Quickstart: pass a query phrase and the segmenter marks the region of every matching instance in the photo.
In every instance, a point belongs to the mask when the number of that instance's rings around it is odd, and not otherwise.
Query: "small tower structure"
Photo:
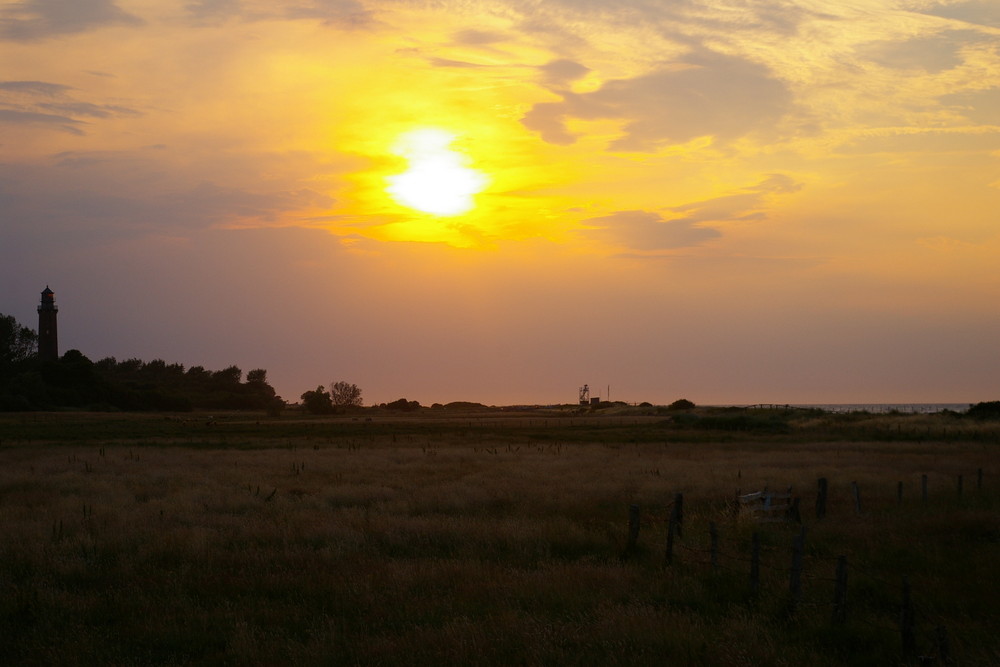
[[[55,303],[54,292],[47,286],[41,294],[41,302],[37,309],[39,316],[38,339],[38,358],[43,361],[55,361],[59,359],[57,329],[57,315],[58,309]]]
[[[579,405],[586,405],[590,404],[590,392],[588,384],[584,384],[583,386],[579,388]]]

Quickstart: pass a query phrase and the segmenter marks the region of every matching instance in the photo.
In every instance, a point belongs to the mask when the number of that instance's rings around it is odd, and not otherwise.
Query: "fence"
[[[670,505],[663,559],[664,568],[684,565],[687,571],[712,577],[724,572],[745,580],[745,601],[756,608],[766,582],[785,579],[788,584],[780,591],[770,590],[771,595],[784,598],[784,611],[792,618],[805,606],[814,610],[827,609],[829,626],[844,627],[851,618],[849,587],[860,582],[865,590],[879,589],[882,600],[895,599],[889,614],[885,614],[875,628],[896,636],[901,660],[906,664],[951,664],[954,659],[951,637],[945,622],[927,601],[921,601],[919,592],[904,573],[896,581],[878,573],[878,569],[857,554],[824,556],[808,549],[809,528],[800,525],[785,546],[763,546],[761,528],[754,529],[748,542],[726,538],[717,522],[709,522],[707,529],[690,536],[689,544],[681,544],[684,513],[684,495],[677,493]],[[779,521],[800,522],[797,498],[790,492],[772,493],[765,491],[735,496],[736,517],[758,524],[772,524]],[[638,505],[630,505],[628,537],[621,559],[626,562],[637,553],[642,511]],[[825,521],[830,484],[825,477],[817,481],[816,521]],[[855,513],[863,513],[861,485],[851,481],[850,493]],[[921,477],[921,504],[930,500],[927,474]],[[963,498],[964,476],[955,477],[954,497]],[[983,471],[980,467],[976,472],[976,492],[983,490]],[[897,501],[902,504],[901,481],[897,486]],[[770,578],[762,578],[762,571],[770,571]]]

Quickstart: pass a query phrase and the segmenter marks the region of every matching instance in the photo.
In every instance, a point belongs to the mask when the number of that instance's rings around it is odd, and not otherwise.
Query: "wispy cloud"
[[[78,135],[85,134],[77,125],[81,122],[68,116],[12,109],[0,109],[0,123],[17,124],[25,124],[55,127],[63,131]]]
[[[74,103],[45,103],[39,104],[40,107],[48,110],[64,112],[73,116],[87,116],[97,118],[107,118],[115,116],[138,116],[143,114],[135,110],[118,105],[100,105],[83,102],[76,102]]]
[[[559,87],[564,86],[586,75],[591,69],[577,62],[567,59],[557,59],[538,67],[538,69],[542,74],[546,83],[550,85]]]
[[[374,24],[373,15],[362,3],[355,0],[313,0],[287,5],[280,11],[286,19],[316,19],[327,25],[349,28],[360,28],[369,27]]]
[[[546,142],[563,145],[573,144],[578,137],[566,125],[571,120],[613,119],[625,121],[624,134],[610,144],[611,150],[634,151],[652,151],[664,145],[683,143],[702,136],[710,136],[723,143],[753,132],[772,128],[792,107],[792,97],[784,83],[773,76],[766,67],[744,59],[701,50],[652,73],[634,78],[608,81],[597,91],[586,93],[563,92],[563,101],[536,104],[523,118],[524,125],[540,134]]]
[[[315,20],[326,26],[344,28],[368,28],[376,25],[373,12],[358,0],[305,0],[277,3],[256,0],[197,0],[186,5],[185,9],[188,16],[195,24],[203,26],[216,26],[231,20],[253,22],[279,20]]]
[[[80,118],[103,119],[115,117],[133,117],[143,115],[138,111],[118,104],[99,104],[74,100],[72,94],[73,88],[65,85],[41,81],[0,81],[0,123],[46,126],[79,135],[84,133],[80,126],[86,123]]]
[[[96,241],[118,237],[133,238],[166,233],[180,235],[194,230],[216,227],[266,227],[279,225],[283,219],[297,211],[331,207],[333,197],[300,180],[277,177],[289,160],[288,156],[268,155],[205,159],[198,169],[181,170],[171,166],[170,159],[179,157],[161,147],[131,151],[60,152],[45,163],[29,166],[0,163],[0,189],[4,222],[25,237],[63,236],[77,243],[89,237]],[[275,177],[267,185],[246,178],[235,166],[238,161],[252,160],[256,164],[267,164]],[[312,163],[314,171],[319,171],[319,165]]]
[[[470,62],[450,59],[437,57],[431,57],[427,61],[435,67],[466,68],[478,68],[487,67],[489,66]]]
[[[722,235],[718,230],[702,226],[697,222],[688,218],[667,219],[657,212],[633,210],[616,212],[610,215],[586,220],[582,223],[588,226],[579,233],[589,238],[616,245],[622,245],[633,250],[652,251],[695,246]]]
[[[121,9],[111,0],[29,0],[7,4],[0,12],[0,39],[23,41],[34,41],[60,35],[84,32],[111,25],[143,25],[142,19]]]
[[[36,94],[51,97],[56,97],[64,94],[73,89],[69,86],[41,81],[0,81],[0,90],[21,93]]]
[[[583,221],[584,228],[579,233],[589,238],[642,253],[697,246],[722,236],[722,232],[708,223],[760,220],[766,217],[765,207],[769,196],[797,192],[802,186],[786,174],[771,174],[761,182],[741,192],[670,208],[668,212],[684,214],[672,217],[659,212],[635,210],[618,212],[608,215]]]
[[[996,27],[1000,28],[1000,6],[993,0],[960,0],[956,2],[942,2],[917,10],[923,13],[967,22],[971,24]]]
[[[944,31],[940,33],[903,40],[888,40],[876,42],[861,48],[859,52],[873,62],[886,67],[905,70],[922,70],[932,73],[939,73],[953,68],[963,63],[962,50],[969,44],[988,40],[987,36],[971,31]]]

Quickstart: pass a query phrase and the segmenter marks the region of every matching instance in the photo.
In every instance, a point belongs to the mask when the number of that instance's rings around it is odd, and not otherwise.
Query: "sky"
[[[36,329],[39,294],[48,285],[56,294],[61,352],[76,348],[93,360],[136,358],[210,368],[262,369],[285,400],[340,379],[359,385],[367,405],[404,398],[427,405],[462,400],[496,405],[572,403],[584,382],[602,399],[660,403],[686,398],[699,404],[975,402],[1000,399],[1000,2],[976,0],[407,0],[29,0],[0,4],[0,311]]]

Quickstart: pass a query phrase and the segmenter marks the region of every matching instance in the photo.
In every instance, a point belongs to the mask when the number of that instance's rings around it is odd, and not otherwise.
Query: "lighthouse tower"
[[[38,339],[38,358],[43,361],[58,361],[57,315],[58,309],[55,303],[54,292],[47,286],[41,294],[41,302],[37,309],[39,316]]]

